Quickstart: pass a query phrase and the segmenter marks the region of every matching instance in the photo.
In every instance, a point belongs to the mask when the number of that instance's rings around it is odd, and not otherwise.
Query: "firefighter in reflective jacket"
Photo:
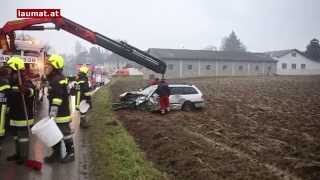
[[[5,134],[5,129],[7,106],[7,99],[9,91],[11,88],[8,79],[8,71],[6,67],[2,66],[1,68],[0,66],[0,155],[1,153],[1,141]]]
[[[34,87],[32,83],[26,79],[25,75],[21,77],[22,82],[22,86],[19,86],[18,71],[20,71],[22,76],[25,68],[23,60],[19,57],[12,57],[6,62],[9,67],[10,71],[10,80],[9,78],[11,89],[8,94],[9,117],[10,119],[10,130],[13,133],[15,141],[15,154],[6,158],[9,161],[15,161],[19,164],[23,164],[28,158],[29,152],[29,141],[28,126],[33,125],[34,121],[34,113],[33,109],[34,95]],[[24,103],[22,99],[21,94],[23,94],[25,101],[27,113],[28,118],[26,116],[24,107]]]
[[[91,108],[91,95],[87,76],[89,72],[89,68],[86,66],[81,66],[79,70],[78,77],[75,84],[76,98],[76,109],[79,110],[79,106],[81,101],[86,100],[86,101],[90,106]],[[87,118],[86,117],[86,113],[81,113],[80,111],[80,127],[83,128],[87,128],[89,127]]]
[[[63,140],[65,144],[66,150],[66,154],[63,158],[60,150],[62,145],[63,145],[62,141],[53,146],[53,152],[50,156],[45,158],[46,162],[50,163],[58,161],[64,163],[74,161],[75,156],[74,151],[74,146],[71,129],[70,130],[69,124],[71,121],[70,109],[69,104],[68,82],[67,78],[63,75],[64,59],[59,55],[51,55],[48,60],[47,75],[47,79],[49,83],[48,91],[49,97],[49,116],[54,118],[59,128],[63,134]]]

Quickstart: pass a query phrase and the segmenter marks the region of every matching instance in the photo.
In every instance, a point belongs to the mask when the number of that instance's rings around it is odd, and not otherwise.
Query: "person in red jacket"
[[[160,110],[161,114],[165,114],[165,113],[170,111],[170,107],[169,106],[170,104],[169,99],[170,93],[171,93],[168,85],[164,79],[162,79],[159,84],[155,92],[156,93],[159,95],[160,99]]]

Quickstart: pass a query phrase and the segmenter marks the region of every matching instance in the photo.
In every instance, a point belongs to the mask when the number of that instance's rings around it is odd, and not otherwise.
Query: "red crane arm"
[[[54,23],[57,29],[63,29],[68,32],[77,36],[94,44],[96,44],[109,50],[123,57],[135,62],[152,70],[158,73],[164,74],[166,70],[166,64],[159,59],[139,49],[124,42],[118,42],[106,37],[70,20],[64,17],[59,18],[38,18],[24,19],[12,21],[7,22],[0,30],[0,48],[5,49],[8,51],[11,51],[15,49],[14,44],[14,31],[19,30],[44,30],[44,26],[33,26],[46,23]],[[10,41],[8,43],[8,36]]]
[[[47,23],[52,23],[56,25],[56,27],[63,29],[68,32],[73,34],[95,44],[95,33],[91,30],[80,25],[72,21],[67,19],[67,18],[62,17],[60,18],[42,18],[24,19],[12,21],[7,22],[3,27],[1,31],[6,34],[9,34],[17,30],[27,30],[34,25],[42,24]]]

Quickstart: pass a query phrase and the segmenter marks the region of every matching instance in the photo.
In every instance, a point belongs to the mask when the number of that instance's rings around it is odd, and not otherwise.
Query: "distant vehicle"
[[[191,111],[195,109],[204,108],[205,104],[202,92],[194,85],[176,84],[168,84],[171,91],[171,95],[169,96],[170,106],[171,110],[178,110]],[[125,102],[130,102],[134,103],[137,108],[142,107],[147,108],[152,111],[159,110],[159,105],[158,96],[155,92],[157,88],[157,85],[151,85],[142,90],[138,91],[134,91],[126,92],[120,95],[120,101]]]

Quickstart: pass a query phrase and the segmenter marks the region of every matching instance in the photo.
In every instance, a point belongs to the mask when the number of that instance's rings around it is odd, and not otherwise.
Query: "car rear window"
[[[198,94],[198,92],[192,87],[170,87],[171,93],[171,95],[180,95],[178,94],[182,95],[180,94],[184,95],[193,94]]]

